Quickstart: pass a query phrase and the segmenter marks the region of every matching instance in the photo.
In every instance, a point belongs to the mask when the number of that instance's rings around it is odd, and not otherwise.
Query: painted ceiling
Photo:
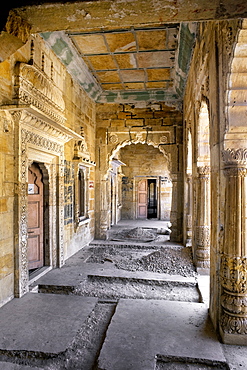
[[[42,36],[66,66],[71,75],[75,78],[94,100],[98,102],[133,102],[166,101],[177,102],[182,101],[196,33],[196,22],[182,22],[149,28],[145,27],[141,28],[118,29],[107,31],[85,32],[66,32],[62,31],[42,33]]]

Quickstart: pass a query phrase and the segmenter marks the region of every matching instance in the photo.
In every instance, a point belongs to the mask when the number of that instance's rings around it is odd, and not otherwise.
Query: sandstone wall
[[[177,240],[181,240],[182,236],[182,219],[183,189],[182,175],[183,171],[182,151],[183,143],[182,120],[182,114],[180,110],[174,107],[169,107],[162,103],[158,103],[145,107],[140,107],[132,105],[112,104],[97,104],[96,160],[99,164],[96,176],[97,195],[96,204],[96,232],[99,238],[103,237],[110,225],[110,213],[108,200],[110,190],[108,173],[111,160],[115,157],[119,157],[120,149],[132,144],[147,144],[155,149],[159,157],[161,152],[168,168],[173,185],[171,220],[173,227],[172,237]],[[103,222],[105,229],[101,232],[100,228]],[[124,165],[121,171],[126,172]],[[101,190],[103,186],[104,181],[105,191]],[[154,163],[156,160],[156,154],[154,154]],[[133,217],[133,210],[132,213],[129,217]],[[140,161],[140,157],[135,160]]]
[[[164,157],[163,153],[160,153],[158,149],[146,144],[135,144],[128,146],[126,146],[120,150],[121,160],[127,165],[122,168],[124,178],[122,208],[122,219],[134,219],[138,218],[138,214],[137,210],[138,204],[138,183],[143,179],[152,178],[156,179],[158,207],[158,218],[169,220],[170,218],[172,189],[171,184],[170,174],[167,161]]]
[[[94,184],[95,168],[94,164],[95,158],[95,104],[70,76],[52,51],[45,47],[43,39],[39,36],[32,36],[25,45],[9,58],[0,64],[0,126],[0,305],[11,299],[14,295],[20,295],[21,286],[27,285],[27,279],[23,277],[19,267],[24,263],[19,239],[20,227],[25,229],[25,210],[23,221],[17,220],[17,215],[20,211],[20,204],[25,204],[25,200],[20,202],[20,185],[19,181],[20,169],[18,162],[21,157],[21,143],[19,123],[13,117],[11,107],[15,106],[15,113],[21,101],[25,102],[26,106],[35,105],[36,112],[40,111],[43,115],[51,117],[52,111],[56,114],[54,123],[61,116],[61,123],[55,123],[55,131],[62,130],[61,125],[73,131],[72,139],[65,144],[64,154],[60,158],[62,159],[60,163],[54,164],[55,168],[61,167],[64,171],[62,177],[61,184],[64,194],[61,198],[60,188],[57,188],[57,200],[60,211],[64,218],[63,249],[62,259],[66,259],[91,240],[94,235]],[[87,220],[83,223],[76,222],[74,184],[79,164],[83,161],[81,157],[75,159],[75,146],[80,139],[81,134],[84,140],[80,147],[86,157],[85,165],[88,169],[87,185],[91,184],[87,196]],[[28,95],[18,96],[19,87],[21,83],[18,79],[17,67],[19,65],[29,71],[25,77],[28,82]],[[49,148],[43,147],[36,161],[44,162],[47,158],[45,152],[50,156]],[[45,89],[46,84],[53,89]],[[43,145],[41,141],[33,145]],[[61,238],[59,230],[56,238]],[[41,94],[38,100],[39,88]],[[61,139],[58,134],[58,143]],[[49,225],[50,229],[55,226]]]

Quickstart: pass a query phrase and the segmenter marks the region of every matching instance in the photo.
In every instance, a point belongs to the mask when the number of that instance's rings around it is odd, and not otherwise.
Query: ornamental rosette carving
[[[166,144],[168,141],[168,139],[166,135],[162,135],[160,138],[160,144]]]
[[[247,257],[240,257],[223,255],[221,261],[221,270],[220,274],[221,278],[221,284],[223,288],[229,292],[236,293],[247,294]]]
[[[119,143],[118,142],[119,140],[117,135],[116,134],[112,134],[109,139],[109,141],[113,144]]]

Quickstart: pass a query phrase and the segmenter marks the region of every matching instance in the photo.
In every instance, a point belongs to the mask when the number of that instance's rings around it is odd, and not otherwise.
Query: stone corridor
[[[42,1],[23,0],[7,2],[0,12],[0,340],[1,366],[9,369],[24,367],[109,370],[183,368],[195,369],[226,368],[235,369],[246,368],[247,324],[247,131],[246,117],[247,95],[247,2],[242,0],[146,0]]]
[[[247,347],[222,345],[214,330],[208,314],[209,276],[196,273],[192,261],[188,254],[192,249],[169,241],[169,236],[164,233],[167,228],[167,222],[157,221],[136,221],[121,222],[112,228],[107,241],[95,240],[72,257],[68,259],[62,268],[50,271],[44,276],[33,281],[29,293],[22,298],[13,300],[2,308],[0,312],[1,329],[0,340],[0,368],[4,370],[31,369],[60,370],[64,369],[103,370],[198,369],[244,369],[247,362]],[[159,260],[149,259],[140,271],[122,268],[113,260],[120,257],[136,261],[160,251],[166,247],[167,260],[175,258],[177,269],[175,274],[163,267],[164,272],[154,272],[154,266],[159,266]],[[139,234],[147,236],[147,231],[156,234],[156,239],[149,241],[123,239],[116,241],[111,240],[127,231],[130,236],[139,227]],[[185,247],[187,251],[186,256],[180,253]],[[175,256],[168,251],[177,251]],[[162,230],[162,234],[157,235],[157,231]]]

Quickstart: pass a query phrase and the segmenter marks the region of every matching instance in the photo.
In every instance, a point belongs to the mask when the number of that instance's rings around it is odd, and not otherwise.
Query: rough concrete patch
[[[119,269],[131,271],[148,271],[173,275],[179,275],[187,277],[195,276],[196,274],[193,264],[191,247],[177,247],[173,248],[169,247],[157,248],[157,250],[152,251],[146,250],[146,252],[140,253],[140,251],[134,247],[127,250],[120,250],[116,247],[112,246],[106,246],[99,248],[92,248],[92,255],[87,260],[87,262],[99,263],[112,262]]]
[[[155,240],[155,239],[157,235],[157,230],[155,229],[145,229],[141,227],[135,227],[137,228],[129,229],[124,229],[116,233],[111,235],[111,240],[129,240],[141,242],[149,242]]]
[[[145,299],[164,300],[173,301],[196,302],[200,302],[200,295],[197,286],[191,283],[170,281],[163,281],[143,279],[137,279],[125,277],[114,277],[90,275],[88,281],[84,281],[75,289],[74,294],[86,296],[94,296],[99,298],[116,299],[124,298],[131,299]]]

